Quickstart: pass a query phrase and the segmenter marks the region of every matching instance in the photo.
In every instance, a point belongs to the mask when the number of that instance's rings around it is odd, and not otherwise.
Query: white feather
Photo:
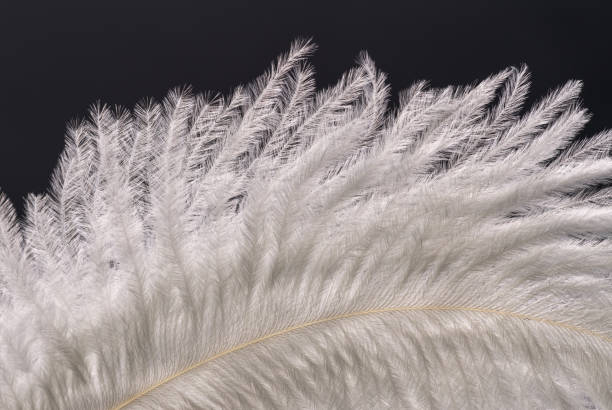
[[[432,90],[422,81],[401,93],[397,111],[387,110],[389,87],[366,53],[335,87],[315,93],[313,71],[304,61],[315,46],[300,40],[252,85],[237,88],[229,98],[195,94],[188,88],[173,89],[161,103],[145,100],[129,112],[97,104],[86,122],[72,124],[48,194],[28,196],[24,221],[18,221],[9,200],[0,197],[0,407],[8,409],[211,408],[597,408],[612,408],[612,211],[608,184],[612,178],[611,132],[574,141],[589,116],[577,103],[581,83],[571,81],[519,116],[530,83],[526,67],[506,69],[474,86]]]

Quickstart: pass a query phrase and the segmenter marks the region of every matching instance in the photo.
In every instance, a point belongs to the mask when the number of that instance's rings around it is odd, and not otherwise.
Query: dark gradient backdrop
[[[531,95],[539,98],[549,89],[571,78],[584,79],[583,100],[594,116],[585,134],[612,127],[611,12],[604,2],[566,1],[484,1],[479,3],[455,1],[304,1],[252,2],[223,0],[183,2],[173,1],[75,1],[71,3],[53,1],[25,2],[4,0],[0,7],[0,189],[9,195],[20,209],[26,193],[46,191],[50,175],[62,148],[65,123],[72,118],[84,116],[89,105],[97,100],[131,107],[143,96],[160,98],[174,85],[192,84],[197,91],[214,90],[226,92],[239,83],[251,80],[265,70],[278,53],[286,51],[295,37],[312,37],[320,47],[313,58],[319,86],[329,86],[351,65],[360,50],[367,49],[381,69],[388,74],[394,95],[417,79],[430,79],[433,86],[470,83],[507,66],[525,62],[531,68],[534,82]]]

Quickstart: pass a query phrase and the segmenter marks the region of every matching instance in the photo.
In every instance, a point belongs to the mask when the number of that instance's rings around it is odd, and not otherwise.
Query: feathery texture
[[[612,408],[612,191],[605,186],[612,180],[611,132],[603,132],[590,139],[574,139],[589,117],[578,101],[580,82],[570,81],[522,113],[530,79],[526,67],[507,69],[472,86],[431,89],[422,81],[400,93],[400,106],[390,111],[385,77],[365,53],[334,87],[317,92],[307,59],[314,45],[299,40],[251,85],[238,87],[228,96],[194,94],[189,88],[173,89],[161,103],[146,99],[131,111],[95,105],[87,121],[71,124],[49,194],[28,196],[24,221],[18,221],[9,200],[0,197],[0,407],[4,409],[379,408]]]

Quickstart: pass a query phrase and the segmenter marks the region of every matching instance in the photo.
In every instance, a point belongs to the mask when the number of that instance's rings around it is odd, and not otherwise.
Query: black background
[[[367,50],[382,71],[388,74],[395,101],[399,91],[419,79],[428,79],[433,86],[472,83],[508,66],[526,63],[533,73],[532,100],[542,97],[546,91],[572,78],[585,81],[582,100],[594,116],[584,134],[591,134],[612,126],[611,12],[604,2],[566,1],[441,2],[393,1],[307,1],[251,2],[241,1],[157,2],[153,1],[95,2],[81,0],[73,3],[52,1],[11,3],[5,0],[0,7],[0,187],[21,209],[21,200],[27,193],[44,191],[63,144],[65,123],[70,119],[85,116],[88,106],[97,100],[130,107],[144,96],[163,97],[168,88],[189,83],[198,91],[211,90],[224,92],[259,75],[278,54],[287,50],[292,40],[298,37],[312,37],[319,48],[311,60],[316,69],[318,86],[330,86],[352,65],[360,50]]]

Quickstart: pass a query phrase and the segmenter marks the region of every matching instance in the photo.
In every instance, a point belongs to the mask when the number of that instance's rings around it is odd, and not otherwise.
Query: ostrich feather
[[[297,41],[261,77],[226,96],[195,93],[188,87],[174,89],[160,102],[144,100],[131,110],[96,104],[87,119],[69,124],[65,145],[47,194],[27,196],[24,218],[20,221],[7,197],[0,199],[0,405],[3,409],[380,408],[612,408],[612,232],[610,131],[583,140],[576,137],[590,117],[579,103],[580,81],[569,81],[527,110],[523,110],[530,82],[527,67],[510,68],[467,87],[430,88],[421,81],[401,93],[397,109],[388,108],[389,90],[385,77],[365,52],[335,86],[317,92],[307,58],[315,47],[308,41]]]

